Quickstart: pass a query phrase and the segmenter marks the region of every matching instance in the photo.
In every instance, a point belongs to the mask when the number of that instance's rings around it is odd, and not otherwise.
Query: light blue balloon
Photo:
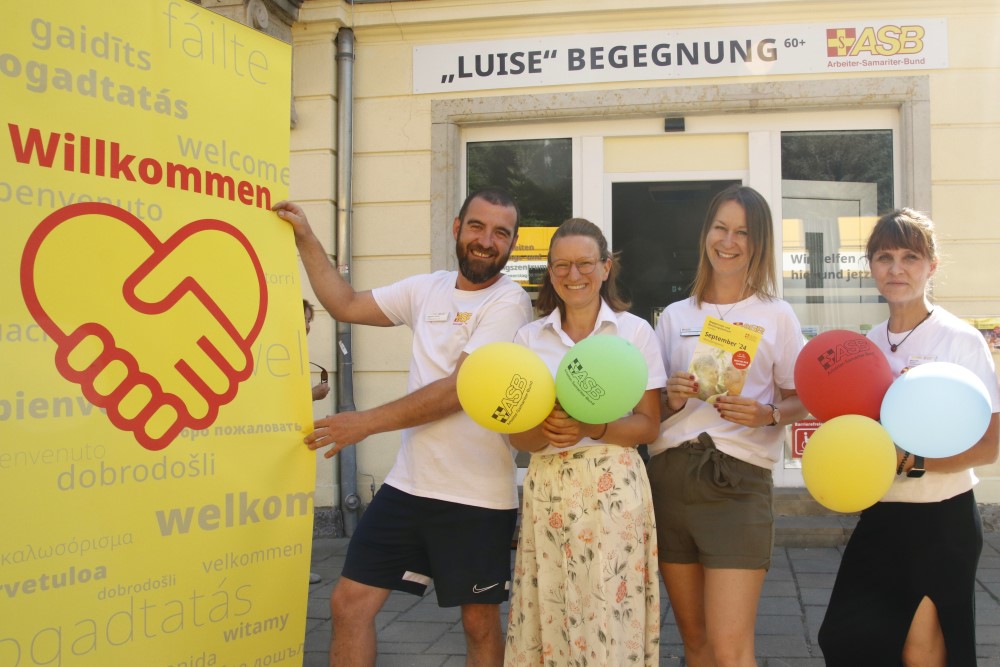
[[[881,423],[898,446],[908,452],[930,458],[943,458],[963,452],[978,442],[988,428],[992,412],[990,396],[981,379],[965,367],[950,362],[931,362],[914,367],[895,380],[886,393],[881,406]]]

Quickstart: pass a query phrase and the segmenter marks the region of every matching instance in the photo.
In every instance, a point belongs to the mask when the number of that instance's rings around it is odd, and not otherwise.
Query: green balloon
[[[646,389],[648,370],[645,359],[640,350],[623,338],[613,335],[595,335],[582,340],[571,348],[562,359],[556,376],[556,396],[563,409],[576,420],[591,424],[609,423],[629,413],[636,406]]]

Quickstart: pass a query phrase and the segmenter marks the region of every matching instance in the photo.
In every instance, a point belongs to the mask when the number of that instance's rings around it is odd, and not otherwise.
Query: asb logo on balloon
[[[573,354],[564,361],[564,371],[570,385],[583,398],[592,405],[596,405],[598,401],[606,395],[606,391],[588,371],[580,360],[577,354]]]
[[[834,330],[821,333],[806,343],[796,360],[794,378],[796,390],[804,406],[819,420],[828,421],[838,416],[850,414],[863,415],[875,420],[879,419],[882,400],[892,381],[892,373],[884,354],[870,341],[860,334],[845,330]]]
[[[504,433],[517,433],[533,428],[543,421],[552,410],[555,400],[555,385],[548,368],[540,357],[530,349],[512,342],[497,342],[485,345],[472,352],[465,360],[459,370],[456,388],[462,409],[478,424],[492,431]]]
[[[491,418],[501,424],[506,425],[514,421],[527,400],[534,383],[516,372],[512,378]]]
[[[572,417],[580,422],[592,424],[610,423],[628,414],[638,403],[646,389],[648,378],[648,368],[644,357],[639,349],[623,338],[612,335],[595,335],[578,342],[566,353],[560,364],[556,380],[556,395],[562,408]]]

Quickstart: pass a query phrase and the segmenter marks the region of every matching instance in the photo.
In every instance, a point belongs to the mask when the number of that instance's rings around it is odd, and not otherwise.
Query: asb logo
[[[861,356],[865,356],[873,353],[873,348],[870,342],[863,338],[849,339],[838,345],[827,349],[816,358],[823,369],[831,373],[839,369],[840,366]]]
[[[592,377],[588,373],[579,359],[574,358],[567,364],[566,369],[574,387],[586,398],[592,403],[602,398],[606,393],[605,389]]]
[[[500,403],[491,416],[493,419],[502,424],[508,424],[520,411],[529,394],[533,382],[515,373],[510,382]]]
[[[827,29],[827,57],[890,56],[915,54],[923,51],[924,45],[925,28],[918,25],[905,26],[885,25],[878,28],[870,27],[858,28],[843,28]]]

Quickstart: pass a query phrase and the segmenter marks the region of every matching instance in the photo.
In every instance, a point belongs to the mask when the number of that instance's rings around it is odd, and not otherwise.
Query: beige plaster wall
[[[688,27],[822,22],[831,19],[948,18],[951,68],[910,74],[926,75],[930,81],[929,160],[902,167],[920,200],[930,202],[948,260],[937,281],[936,296],[940,304],[961,316],[1000,315],[1000,278],[995,267],[1000,248],[1000,230],[992,215],[1000,190],[1000,50],[993,45],[1000,26],[1000,5],[995,0],[846,2],[840,0],[702,1],[652,0],[509,0],[505,2],[434,0],[354,5],[338,0],[305,0],[294,30],[294,95],[299,123],[292,132],[292,196],[306,206],[314,226],[333,252],[336,84],[333,41],[340,26],[352,27],[356,38],[355,90],[353,283],[365,290],[413,273],[445,268],[450,247],[450,221],[460,192],[454,135],[443,134],[442,145],[435,145],[431,103],[436,100],[524,96],[627,90],[639,95],[646,89],[761,83],[763,78],[663,81],[415,96],[411,92],[412,49],[415,45],[535,35],[648,30],[651,26]],[[356,400],[359,410],[397,398],[405,393],[410,332],[354,327]],[[366,501],[370,474],[379,485],[394,460],[399,438],[395,433],[376,436],[358,447],[359,483]],[[1000,464],[981,469],[980,499],[1000,503]],[[321,465],[317,505],[335,497],[330,465]],[[841,73],[822,76],[778,76],[775,81],[849,81],[861,75]],[[313,349],[332,349],[332,328],[325,325],[310,335]],[[627,139],[606,142],[613,165],[628,160]],[[521,110],[518,117],[527,120],[545,113]],[[614,95],[609,93],[607,113],[614,114]],[[447,185],[435,191],[435,176]]]
[[[748,166],[748,138],[746,134],[712,134],[708,135],[671,135],[628,137],[609,137],[604,140],[605,171],[609,173],[630,173],[680,171],[746,170]]]

